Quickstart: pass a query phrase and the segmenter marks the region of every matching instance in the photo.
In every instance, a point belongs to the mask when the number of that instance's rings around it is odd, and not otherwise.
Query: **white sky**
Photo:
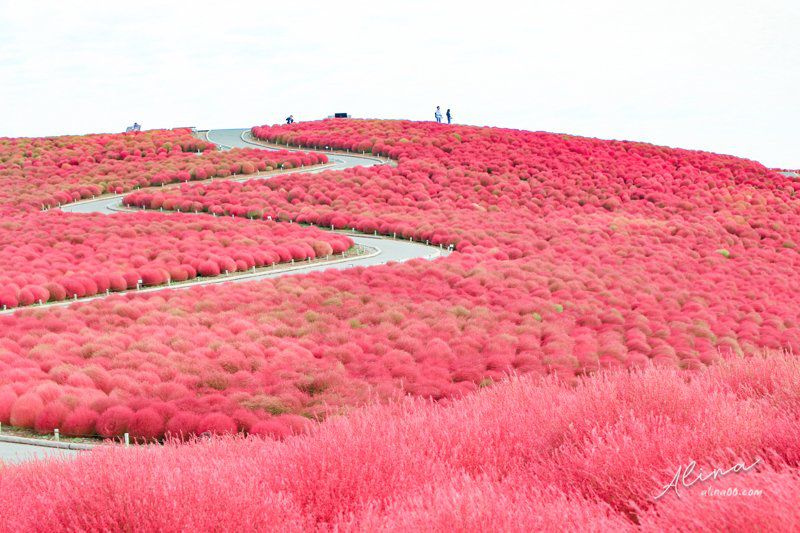
[[[403,0],[395,2],[329,1],[240,2],[223,0],[213,3],[169,1],[106,2],[0,0],[0,137],[119,131],[136,120],[146,128],[179,126],[234,127],[279,122],[291,112],[298,120],[320,118],[341,110],[357,117],[431,119],[435,105],[452,108],[457,122],[635,140],[735,154],[778,167],[800,168],[800,3],[796,1],[685,0],[480,2]]]

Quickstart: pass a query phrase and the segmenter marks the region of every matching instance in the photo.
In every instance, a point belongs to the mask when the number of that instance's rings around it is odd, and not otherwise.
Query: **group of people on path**
[[[437,123],[442,123],[442,118],[443,116],[440,109],[440,106],[436,106],[436,110],[434,115]],[[447,123],[450,124],[452,120],[452,117],[451,110],[448,108],[446,112]]]

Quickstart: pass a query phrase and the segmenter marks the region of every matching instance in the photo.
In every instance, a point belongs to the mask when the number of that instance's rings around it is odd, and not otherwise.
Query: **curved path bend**
[[[163,285],[145,288],[139,291],[126,291],[111,294],[122,294],[132,292],[152,292],[190,288],[194,286],[235,282],[245,282],[332,269],[341,270],[358,266],[372,266],[420,258],[432,260],[449,254],[449,250],[412,241],[338,231],[347,235],[366,252],[358,255],[317,262],[288,264],[279,265],[273,269],[262,269],[252,273],[238,273],[210,278],[202,278],[173,285]],[[260,176],[235,178],[235,181],[247,181],[251,179],[270,179],[271,177],[293,173],[317,173],[327,170],[340,170],[357,166],[371,166],[388,163],[376,157],[364,155],[329,153],[331,164],[309,170],[295,169]],[[301,149],[267,146],[246,140],[245,136],[250,129],[211,129],[204,134],[207,139],[224,149],[237,148],[256,148],[268,150],[280,150],[305,151]],[[84,200],[61,206],[62,211],[76,213],[91,213],[112,214],[116,212],[137,212],[122,205],[123,193],[90,200]],[[81,302],[104,298],[109,295],[102,294],[94,296],[31,307],[36,309],[70,305],[76,301]],[[9,314],[29,307],[0,311],[0,314]]]
[[[407,261],[415,258],[433,259],[450,254],[448,250],[415,242],[379,236],[371,236],[345,232],[355,243],[372,251],[367,254],[330,262],[313,263],[305,265],[301,263],[254,274],[245,274],[228,278],[224,277],[207,278],[179,285],[150,287],[139,292],[150,292],[188,288],[192,286],[216,283],[244,282],[331,269],[341,270],[357,266],[368,266]],[[0,433],[0,462],[17,462],[46,457],[69,457],[78,451],[12,442],[3,442],[3,437]],[[255,147],[268,150],[282,149],[300,151],[304,149],[274,148],[245,140],[245,135],[250,129],[220,129],[206,131],[206,138],[224,149]],[[123,195],[116,195],[60,206],[61,211],[77,213],[95,213],[110,214],[128,210],[122,207]],[[302,172],[315,173],[327,170],[338,170],[358,166],[372,166],[386,163],[378,158],[348,154],[330,153],[328,158],[334,164]],[[281,172],[249,179],[265,179],[298,171]],[[43,307],[70,305],[75,301],[66,301],[53,304],[47,304]],[[106,294],[76,300],[80,302],[107,297]],[[11,313],[28,307],[0,312],[0,314]]]

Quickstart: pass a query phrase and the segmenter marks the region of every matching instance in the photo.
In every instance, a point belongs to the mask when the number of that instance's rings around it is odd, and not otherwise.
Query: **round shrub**
[[[0,423],[7,424],[9,423],[12,408],[18,397],[12,390],[4,390],[0,392]]]
[[[97,293],[100,294],[104,293],[109,290],[111,285],[110,276],[106,274],[102,273],[96,273],[91,277],[95,283],[97,287]]]
[[[34,391],[40,399],[41,398],[43,402],[48,403],[52,402],[59,398],[63,393],[63,389],[56,383],[45,381],[35,387]]]
[[[137,411],[130,420],[128,428],[131,437],[138,439],[153,440],[160,438],[164,432],[164,418],[154,409],[149,407]]]
[[[167,423],[165,429],[165,433],[167,437],[185,440],[196,434],[200,418],[197,414],[189,412],[179,412],[171,417]]]
[[[80,276],[76,278],[78,282],[82,285],[83,289],[83,296],[90,296],[94,295],[98,293],[98,288],[96,283],[91,277],[87,276]]]
[[[76,295],[79,298],[85,296],[85,290],[81,282],[73,278],[65,278],[61,280],[61,284],[65,289],[67,297],[71,298]]]
[[[35,421],[34,426],[35,431],[42,434],[47,434],[52,433],[54,429],[60,429],[64,420],[69,413],[69,409],[64,405],[58,402],[54,402],[46,405],[40,412]]]
[[[206,277],[211,277],[220,275],[220,270],[219,266],[216,262],[209,260],[200,263],[197,270],[199,275]]]
[[[9,421],[11,425],[21,427],[33,427],[37,417],[44,408],[44,403],[38,395],[33,393],[27,393],[19,397],[15,402],[11,410]]]
[[[47,301],[63,301],[66,297],[66,291],[63,286],[57,283],[52,282],[44,285],[44,287],[48,292],[49,296]]]
[[[181,267],[186,271],[188,280],[189,279],[193,279],[197,277],[197,273],[196,268],[189,264],[182,264]]]
[[[154,388],[155,396],[165,401],[171,401],[185,398],[191,395],[191,393],[187,387],[179,383],[172,381],[168,381],[157,384]]]
[[[220,271],[235,272],[237,267],[236,262],[232,259],[228,257],[223,257],[218,259],[218,263]]]
[[[127,431],[131,419],[134,413],[129,407],[119,405],[111,407],[104,411],[99,417],[96,424],[97,433],[101,436],[107,438],[121,436]]]
[[[313,241],[311,244],[315,254],[315,257],[325,257],[329,255],[333,254],[333,247],[329,243],[322,241]]]
[[[18,292],[18,301],[19,305],[24,306],[31,305],[35,302],[35,298],[32,292],[28,288],[24,288]]]
[[[126,289],[136,289],[139,278],[139,273],[135,271],[127,271],[122,275],[126,283]]]
[[[74,372],[69,375],[65,381],[66,385],[74,387],[87,389],[94,388],[95,386],[94,382],[89,376],[82,372]]]
[[[19,306],[19,301],[17,297],[16,292],[8,289],[4,290],[0,290],[0,309],[4,306],[8,308],[13,308]]]
[[[175,265],[168,268],[171,281],[177,282],[186,281],[188,278],[188,273],[183,267],[179,265]]]
[[[154,286],[161,285],[167,282],[167,276],[165,272],[161,269],[142,269],[140,272],[141,278],[144,286]]]
[[[120,403],[117,399],[105,395],[97,397],[87,405],[99,415],[108,409],[117,405]],[[107,393],[112,388],[110,376],[105,376],[104,379],[105,383],[103,388]]]
[[[277,418],[286,423],[292,430],[293,434],[299,434],[307,432],[312,425],[312,421],[302,416],[293,414],[284,414],[277,417]]]
[[[117,274],[112,274],[108,276],[108,290],[116,292],[123,291],[127,289],[127,283],[121,275]]]
[[[45,302],[49,301],[50,295],[49,291],[41,285],[30,285],[26,287],[33,295],[35,303],[41,302]]]
[[[238,409],[233,414],[233,418],[237,425],[239,432],[249,432],[253,426],[259,422],[258,417],[251,411],[247,409]]]
[[[270,419],[261,421],[253,425],[250,430],[250,434],[273,439],[281,440],[292,435],[294,430],[284,421],[279,420],[275,418]]]
[[[201,417],[196,429],[197,434],[209,433],[218,435],[229,434],[233,434],[237,432],[237,426],[234,420],[229,416],[219,413],[210,413]]]

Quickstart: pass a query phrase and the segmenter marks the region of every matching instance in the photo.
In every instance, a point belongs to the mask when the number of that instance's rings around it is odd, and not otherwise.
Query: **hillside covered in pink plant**
[[[285,174],[257,180],[201,180],[326,163],[326,155],[252,150],[217,152],[179,130],[140,137],[110,136],[80,140],[78,155],[61,140],[4,140],[0,149],[14,150],[1,167],[18,191],[9,196],[0,225],[0,298],[14,306],[103,290],[147,278],[147,286],[340,253],[353,244],[339,229],[453,249],[450,256],[249,282],[108,297],[55,309],[26,309],[0,317],[0,422],[40,432],[105,437],[131,436],[158,445],[135,451],[97,451],[65,464],[3,467],[0,488],[12,496],[36,485],[52,507],[47,512],[34,501],[4,511],[10,524],[25,529],[36,515],[49,527],[124,528],[127,516],[152,516],[207,530],[224,515],[229,526],[280,523],[288,529],[650,529],[738,529],[787,530],[798,523],[788,504],[798,498],[800,304],[797,300],[800,230],[796,179],[742,158],[697,151],[539,132],[386,120],[327,120],[251,129],[254,141],[376,155],[396,161],[389,165]],[[706,470],[759,460],[756,468],[713,483],[764,491],[750,515],[747,498],[708,498],[695,486],[684,500],[671,493],[655,498],[677,467],[694,460]],[[105,216],[37,212],[39,203],[71,201],[121,190],[134,213]],[[189,464],[197,465],[192,483],[178,478],[174,507],[159,508],[166,495],[158,482]],[[109,181],[106,170],[116,164],[133,165],[119,181]],[[96,500],[59,495],[96,494],[100,487],[117,487]],[[45,180],[40,190],[28,190],[22,177]],[[65,172],[39,173],[37,162]]]
[[[31,400],[32,414],[12,418],[21,425],[48,428],[81,406],[102,418],[112,407],[118,423],[96,432],[107,437],[125,432],[129,420],[141,409],[157,410],[159,423],[141,436],[163,436],[176,415],[225,417],[224,431],[249,431],[255,420],[288,414],[317,418],[374,399],[385,401],[403,394],[441,399],[457,397],[515,373],[556,374],[566,378],[614,367],[636,368],[651,363],[690,369],[713,363],[722,357],[797,346],[798,307],[794,299],[797,231],[794,222],[794,181],[756,163],[727,156],[644,145],[529,132],[390,121],[327,121],[275,128],[254,128],[253,134],[269,141],[372,152],[396,158],[398,165],[285,176],[240,183],[218,182],[131,193],[126,204],[163,210],[165,202],[180,210],[246,217],[241,228],[257,228],[257,218],[348,228],[455,247],[449,258],[270,281],[92,303],[81,308],[4,318],[5,392],[9,419]],[[213,250],[207,240],[195,259]],[[59,343],[45,341],[56,333]],[[181,429],[193,433],[193,422]]]

